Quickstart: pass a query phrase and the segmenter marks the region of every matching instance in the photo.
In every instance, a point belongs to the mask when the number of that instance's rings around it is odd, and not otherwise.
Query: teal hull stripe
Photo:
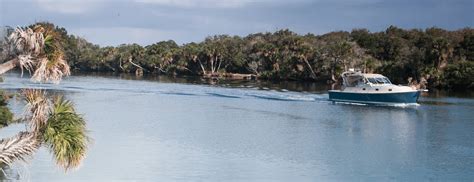
[[[421,92],[414,92],[392,93],[373,93],[369,94],[365,93],[355,93],[339,92],[335,92],[329,91],[329,99],[333,101],[351,101],[365,103],[377,102],[394,103],[416,103],[419,97],[420,93]]]

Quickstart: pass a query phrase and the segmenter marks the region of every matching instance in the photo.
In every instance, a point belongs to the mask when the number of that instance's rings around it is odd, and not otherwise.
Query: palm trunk
[[[206,71],[200,59],[197,59],[199,63],[204,75],[206,74]]]
[[[135,66],[143,70],[145,70],[143,67],[133,62],[132,59],[129,59],[129,63],[130,63]]]
[[[219,71],[220,67],[221,67],[222,59],[223,58],[219,59],[219,63],[217,67],[216,71]]]
[[[344,58],[342,61],[344,68],[343,72],[344,71],[347,71],[348,69],[346,62],[346,61]]]
[[[310,63],[309,62],[306,57],[303,57],[303,59],[308,66],[311,72],[313,80],[314,79],[316,79],[316,75]]]
[[[0,75],[1,75],[10,70],[16,67],[17,65],[18,67],[19,62],[17,58],[15,58],[0,65]]]
[[[216,55],[214,59],[214,65],[212,67],[212,73],[213,73],[217,72],[216,67],[217,69],[218,61],[218,56]]]
[[[213,59],[212,54],[210,58],[211,68],[211,74],[215,73],[214,72],[214,57]]]
[[[331,70],[331,79],[333,82],[337,82],[336,76],[335,75],[337,63],[337,58],[334,58],[334,62],[332,63]]]
[[[334,83],[337,82],[337,79],[336,79],[334,71],[332,71],[331,78],[331,79]]]
[[[166,73],[166,71],[165,71],[161,68],[161,64],[160,66],[154,66],[154,68],[159,70],[160,71],[164,73]]]
[[[195,72],[188,68],[189,67],[183,66],[182,68],[194,74],[195,74]]]
[[[123,66],[122,65],[122,60],[119,60],[119,67],[121,68],[122,72],[125,72],[125,70]]]

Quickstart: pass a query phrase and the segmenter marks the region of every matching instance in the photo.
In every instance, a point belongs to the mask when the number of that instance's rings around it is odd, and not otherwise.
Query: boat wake
[[[294,92],[286,90],[272,90],[268,88],[261,90],[255,87],[231,88],[218,86],[190,84],[172,83],[164,83],[145,81],[112,79],[108,78],[92,77],[71,77],[58,84],[43,84],[33,83],[27,78],[21,78],[15,75],[8,75],[3,83],[0,83],[2,89],[17,90],[25,88],[29,88],[51,90],[69,92],[123,92],[139,94],[177,95],[182,96],[186,96],[215,97],[229,99],[259,99],[279,101],[319,102],[329,102],[327,94],[318,94],[298,92]]]
[[[40,84],[31,82],[28,78],[22,78],[15,74],[7,74],[5,79],[0,84],[1,89],[12,90],[17,90],[25,88],[52,90],[59,92],[116,92],[140,94],[173,95],[179,96],[202,97],[213,97],[225,99],[259,99],[277,101],[306,102],[321,102],[348,105],[373,106],[408,107],[415,107],[420,105],[416,103],[411,104],[376,103],[372,104],[336,101],[337,102],[329,101],[327,93],[310,93],[289,91],[284,89],[278,90],[273,90],[269,88],[262,89],[254,87],[243,86],[231,88],[223,86],[217,86],[194,84],[170,83],[166,83],[138,80],[126,80],[96,77],[91,77],[73,76],[66,79],[60,84]],[[422,99],[421,103],[424,103]]]
[[[166,83],[138,80],[126,80],[96,77],[73,76],[66,79],[60,84],[45,84],[33,83],[27,78],[22,78],[15,74],[6,74],[4,82],[0,83],[1,89],[12,90],[16,90],[28,88],[51,90],[58,92],[116,92],[140,94],[170,95],[196,97],[212,97],[226,99],[259,99],[275,101],[292,102],[321,102],[348,105],[371,106],[410,107],[416,107],[420,104],[404,104],[382,103],[376,103],[372,104],[336,101],[337,102],[329,101],[327,93],[310,93],[289,91],[284,89],[278,90],[273,90],[269,88],[260,88],[244,86],[231,88],[223,86],[218,86],[194,84],[172,83]]]

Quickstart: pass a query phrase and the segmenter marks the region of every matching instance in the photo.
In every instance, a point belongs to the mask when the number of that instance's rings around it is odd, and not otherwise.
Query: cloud
[[[272,31],[285,28],[303,34],[310,32],[318,34],[336,30],[350,30],[354,28],[367,28],[372,31],[382,31],[390,25],[394,25],[404,28],[424,28],[434,26],[453,30],[460,28],[473,26],[472,11],[473,0],[455,0],[447,2],[439,0],[421,0],[417,1],[407,0],[0,0],[0,25],[19,26],[29,25],[38,21],[48,21],[67,29],[69,33],[84,37],[94,43],[102,45],[118,45],[122,43],[138,43],[144,46],[158,41],[172,39],[179,43],[185,43],[193,41],[202,41],[206,36],[218,34],[245,35],[250,33]]]
[[[36,0],[39,7],[45,11],[62,13],[63,14],[80,14],[95,10],[105,3],[105,0]]]
[[[189,8],[198,8],[196,7],[205,8],[235,8],[242,7],[246,5],[255,2],[269,1],[267,0],[259,0],[261,1],[253,0],[135,0],[136,2],[141,3],[155,4],[160,5],[176,7]]]
[[[170,31],[148,28],[124,27],[93,27],[91,28],[83,28],[71,29],[70,32],[91,42],[103,46],[116,46],[122,44],[137,43],[141,45],[149,45],[161,41],[173,39],[175,40],[180,38],[189,39],[183,32],[179,31]]]

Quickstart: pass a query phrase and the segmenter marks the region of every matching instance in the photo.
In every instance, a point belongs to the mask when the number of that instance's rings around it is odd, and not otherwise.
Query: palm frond
[[[31,79],[34,81],[41,82],[46,82],[59,83],[64,76],[69,76],[70,74],[70,68],[66,61],[64,60],[62,55],[54,60],[50,60],[46,58],[41,58],[37,64],[36,69]]]
[[[23,70],[25,69],[31,73],[33,72],[32,80],[38,82],[46,82],[59,83],[64,76],[70,76],[70,67],[64,59],[64,52],[61,45],[61,36],[54,30],[46,30],[39,25],[32,28],[16,28],[14,32],[8,37],[9,53],[12,54],[18,58],[20,68],[23,75]]]
[[[23,97],[24,96],[26,103],[26,107],[24,117],[25,115],[25,120],[29,121],[28,125],[29,127],[32,131],[37,133],[45,126],[48,119],[48,115],[50,111],[51,106],[50,101],[46,98],[46,94],[43,90],[31,89],[26,89],[22,90],[22,92]]]
[[[39,29],[44,32],[45,37],[44,42],[44,54],[42,58],[38,59],[37,66],[36,64],[36,69],[31,79],[38,82],[46,82],[59,83],[64,76],[70,76],[70,67],[64,59],[64,52],[61,45],[60,35],[56,31],[52,30],[47,30]]]
[[[0,163],[7,164],[5,165],[10,165],[14,162],[18,160],[22,160],[24,161],[26,157],[30,156],[40,147],[40,143],[34,133],[26,132],[21,132],[13,137],[5,139],[0,140]]]
[[[53,107],[45,129],[44,128],[43,138],[44,142],[54,155],[57,164],[66,170],[78,167],[85,157],[89,139],[87,136],[86,125],[84,120],[80,115],[75,112],[73,105],[70,101],[65,100],[61,97],[56,97],[53,102]]]
[[[31,75],[31,71],[34,70],[34,62],[36,58],[35,58],[28,54],[21,54],[23,55],[18,55],[18,58],[21,71],[21,76],[23,76],[23,70],[26,69]]]
[[[18,55],[19,64],[23,74],[23,68],[29,71],[33,71],[33,66],[36,61],[36,59],[41,53],[43,49],[44,45],[44,40],[42,32],[36,32],[29,28],[24,29],[19,27],[8,37],[8,44],[10,45],[9,50],[10,54]]]

